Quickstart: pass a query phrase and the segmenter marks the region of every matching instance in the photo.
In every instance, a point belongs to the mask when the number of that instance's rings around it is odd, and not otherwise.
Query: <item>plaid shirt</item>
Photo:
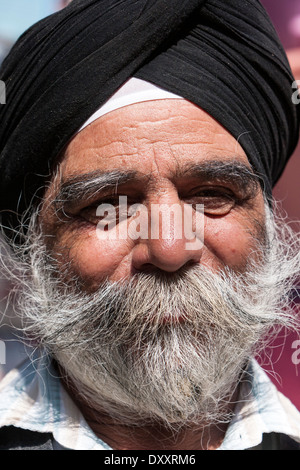
[[[13,426],[42,433],[51,433],[54,438],[54,450],[68,449],[75,450],[113,450],[95,435],[78,409],[68,395],[63,387],[49,358],[43,358],[35,360],[26,361],[20,368],[12,370],[0,381],[0,428],[4,426]],[[249,367],[249,380],[243,382],[240,388],[240,394],[233,419],[228,427],[223,443],[218,450],[243,450],[252,448],[261,444],[263,433],[281,433],[300,443],[300,414],[290,401],[279,392],[257,363],[253,359]]]

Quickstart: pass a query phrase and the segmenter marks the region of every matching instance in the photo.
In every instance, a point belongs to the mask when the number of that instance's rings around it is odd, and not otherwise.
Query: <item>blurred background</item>
[[[18,37],[35,22],[66,6],[71,0],[0,0],[0,64]],[[299,334],[291,333],[277,339],[275,343],[271,346],[259,360],[279,389],[300,409],[300,343],[294,343],[300,340]],[[300,0],[261,0],[270,16],[287,53],[296,80],[300,80]],[[300,142],[298,147],[291,159],[284,174],[274,189],[274,196],[280,202],[290,222],[295,225],[300,219],[300,185],[299,181],[300,171]],[[0,348],[0,379],[13,367],[27,356],[27,351],[21,342],[17,340],[14,333],[8,323],[18,324],[18,320],[14,319],[9,307],[2,319],[0,313],[0,344],[6,348]],[[0,284],[0,298],[4,299],[10,290],[10,285],[3,280]],[[300,307],[300,284],[296,287],[298,299],[298,304]],[[1,303],[4,310],[5,301]],[[271,363],[267,358],[271,357]]]

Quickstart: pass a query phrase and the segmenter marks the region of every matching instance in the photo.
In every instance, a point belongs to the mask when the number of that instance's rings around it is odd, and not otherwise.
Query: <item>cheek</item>
[[[222,219],[216,219],[207,221],[205,228],[205,237],[204,244],[206,248],[206,256],[211,259],[212,264],[220,262],[224,265],[228,266],[233,269],[238,271],[243,270],[250,255],[255,248],[255,240],[253,232],[253,228],[248,227],[240,222],[226,218]]]
[[[99,240],[94,232],[83,236],[74,242],[68,243],[69,249],[64,250],[67,254],[68,261],[70,261],[73,272],[90,288],[98,287],[99,283],[105,279],[108,279],[112,281],[121,279],[127,275],[130,268],[129,256],[131,250],[128,243],[124,240]]]

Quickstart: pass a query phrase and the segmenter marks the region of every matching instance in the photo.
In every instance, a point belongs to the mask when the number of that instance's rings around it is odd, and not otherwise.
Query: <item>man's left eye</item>
[[[219,190],[207,189],[196,192],[188,198],[190,200],[194,203],[203,205],[204,213],[214,215],[225,215],[235,206],[236,200],[233,194],[228,192],[224,192]]]

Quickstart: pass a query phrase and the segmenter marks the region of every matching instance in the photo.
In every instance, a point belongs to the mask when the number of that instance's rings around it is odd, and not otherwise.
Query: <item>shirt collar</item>
[[[7,374],[0,383],[0,427],[10,425],[42,433],[52,433],[55,442],[64,448],[75,450],[107,450],[111,448],[96,436],[88,425],[78,408],[71,399],[62,385],[50,358],[44,356],[34,360],[32,358]]]
[[[280,433],[288,436],[298,442],[300,442],[300,413],[287,397],[278,391],[267,375],[254,359],[249,364],[246,376],[242,383],[237,404],[235,408],[234,416],[226,432],[225,439],[218,450],[243,450],[258,446],[262,441],[264,433]]]
[[[44,433],[52,433],[56,443],[63,448],[75,450],[112,450],[109,446],[95,435],[76,406],[63,387],[49,357],[44,356],[26,361],[23,365],[7,374],[0,383],[0,427],[13,425],[21,428]],[[234,416],[228,428],[223,442],[218,450],[242,450],[257,446],[261,443],[263,434],[274,432],[285,434],[300,443],[300,415],[297,409],[275,387],[256,361],[252,360],[247,373],[247,380],[242,381],[239,398],[235,410]]]

